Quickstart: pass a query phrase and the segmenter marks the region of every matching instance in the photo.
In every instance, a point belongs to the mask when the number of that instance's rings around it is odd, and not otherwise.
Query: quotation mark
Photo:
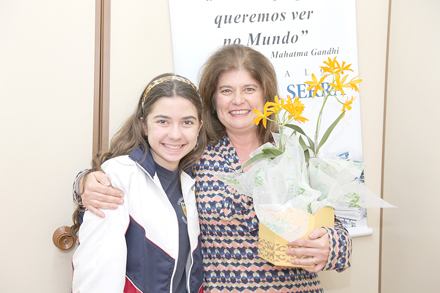
[[[302,30],[302,36],[307,35],[308,34],[308,30]]]

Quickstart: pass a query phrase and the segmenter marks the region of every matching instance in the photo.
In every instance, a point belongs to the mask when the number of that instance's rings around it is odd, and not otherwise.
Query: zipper
[[[167,200],[169,207],[174,213],[175,224],[177,224],[177,231],[179,230],[179,226],[178,222],[177,215],[167,195],[163,189],[162,186],[157,184],[156,182],[144,168],[137,162],[135,162],[140,169],[145,173],[158,188],[163,195],[164,195]],[[177,256],[175,260],[174,265],[173,271],[170,282],[170,293],[174,292],[173,291],[173,283],[177,267],[177,263],[179,256],[179,249],[177,249]],[[177,241],[177,246],[178,248],[180,244],[179,241],[179,236],[178,234]]]
[[[187,287],[188,293],[192,292],[191,291],[190,284],[191,274],[193,267],[194,263],[194,259],[192,251],[193,251],[193,247],[191,247],[191,237],[192,233],[191,233],[190,229],[192,229],[192,221],[190,226],[190,221],[188,217],[187,218],[187,231],[189,238],[190,245],[189,256],[191,259],[191,264],[188,271],[187,282]],[[193,196],[191,194],[192,192],[195,198],[195,183],[191,185],[191,186],[187,192],[187,194],[189,193],[188,197],[189,197]],[[199,244],[199,243],[198,239],[199,235],[197,235],[195,246],[196,248]],[[197,204],[195,199],[194,200],[195,205]],[[187,210],[188,211],[188,207]],[[188,216],[188,212],[187,213]]]
[[[191,235],[189,230],[190,230],[189,220],[188,218],[187,225],[187,233],[188,231],[190,245],[189,256],[191,259],[191,264],[188,271],[187,280],[187,287],[188,293],[190,293],[191,292],[190,283],[191,274],[194,263],[194,261],[191,244]],[[197,245],[198,243],[198,236],[197,238]]]

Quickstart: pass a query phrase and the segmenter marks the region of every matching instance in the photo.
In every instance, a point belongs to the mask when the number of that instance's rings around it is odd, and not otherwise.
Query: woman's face
[[[263,89],[259,82],[254,79],[247,70],[241,69],[225,72],[220,75],[215,96],[216,109],[217,115],[220,121],[225,127],[228,134],[240,135],[244,135],[257,131],[257,126],[251,122],[258,116],[252,110],[257,109],[262,112],[264,107],[264,96]]]
[[[165,168],[172,171],[176,170],[181,159],[195,147],[202,122],[197,119],[198,115],[197,110],[190,100],[179,96],[173,97],[163,97],[158,99],[153,105],[150,112],[147,117],[146,121],[142,120],[142,124],[144,129],[145,134],[148,138],[148,141],[153,158],[156,163]]]

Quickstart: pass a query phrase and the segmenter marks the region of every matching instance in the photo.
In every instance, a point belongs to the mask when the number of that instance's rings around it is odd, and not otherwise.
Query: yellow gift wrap
[[[285,252],[289,248],[288,241],[278,235],[260,222],[259,225],[259,256],[269,262],[277,266],[298,267],[313,267],[309,266],[294,265],[289,261],[296,256],[287,255]],[[310,233],[317,227],[334,227],[334,209],[329,207],[324,207],[319,210],[313,215],[309,214],[309,227],[307,233],[299,238],[307,238]],[[307,256],[303,256],[304,258],[308,258]]]

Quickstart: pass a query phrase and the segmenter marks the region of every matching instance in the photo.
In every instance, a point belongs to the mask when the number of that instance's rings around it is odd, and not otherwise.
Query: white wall
[[[387,34],[389,1],[375,0],[356,0],[357,15],[358,53],[360,78],[364,81],[360,84],[361,113],[363,150],[364,162],[366,163],[365,176],[366,185],[379,196],[381,192],[382,158],[382,145],[383,128],[385,81]],[[368,226],[373,229],[373,235],[363,237],[353,238],[352,267],[341,274],[334,272],[324,272],[320,274],[325,292],[352,293],[352,292],[367,293],[378,292],[379,284],[379,258],[380,236],[380,209],[368,209]]]
[[[70,291],[72,269],[70,263],[71,253],[60,252],[52,242],[52,234],[59,226],[72,224],[71,215],[73,208],[71,197],[72,180],[78,171],[89,164],[92,148],[92,128],[94,53],[94,1],[86,0],[66,1],[44,0],[35,1],[1,0],[0,5],[0,132],[2,136],[0,147],[0,178],[2,210],[0,217],[0,292],[14,293],[29,292],[57,293]]]
[[[399,208],[384,210],[383,227],[382,292],[438,292],[438,266],[440,259],[438,251],[440,240],[439,228],[440,216],[438,209],[440,205],[439,176],[440,156],[438,151],[440,142],[440,103],[438,87],[440,76],[439,70],[440,66],[440,2],[428,0],[413,1],[401,0],[392,2],[391,15],[388,82],[386,110],[384,188],[384,198]]]
[[[111,1],[111,27],[110,94],[110,121],[109,125],[111,138],[129,116],[134,112],[142,92],[151,79],[160,74],[168,72],[174,72],[172,51],[171,34],[168,5],[168,0],[131,0],[129,1]]]

